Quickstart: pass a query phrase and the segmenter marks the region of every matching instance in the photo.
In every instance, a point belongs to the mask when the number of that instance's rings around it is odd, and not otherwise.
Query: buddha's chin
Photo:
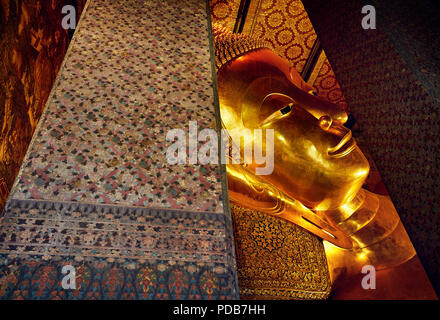
[[[331,182],[327,181],[327,184],[323,184],[317,181],[317,183],[309,186],[307,191],[300,191],[297,193],[302,195],[300,202],[307,207],[311,209],[320,211],[333,210],[345,205],[355,198],[362,186],[368,174],[368,170],[364,170],[365,174],[353,179],[343,181],[339,180]],[[295,197],[290,191],[290,196]]]

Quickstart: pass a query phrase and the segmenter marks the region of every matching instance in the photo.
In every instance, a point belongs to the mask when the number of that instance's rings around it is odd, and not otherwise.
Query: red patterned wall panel
[[[302,71],[315,41],[317,37],[315,32],[301,1],[297,0],[253,0],[250,7],[244,28],[244,32],[270,43],[275,51],[281,56],[285,58],[296,68],[298,72]]]
[[[211,18],[213,23],[220,24],[228,28],[232,31],[234,28],[235,22],[237,17],[238,11],[240,4],[240,0],[211,0],[210,2]]]
[[[324,61],[312,86],[316,88],[318,95],[329,101],[337,104],[343,107],[348,111],[348,106],[340,86],[338,82],[331,66],[327,58],[323,52],[324,57]]]

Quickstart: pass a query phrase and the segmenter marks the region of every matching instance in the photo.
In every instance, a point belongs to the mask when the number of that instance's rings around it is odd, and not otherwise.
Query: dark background
[[[440,293],[440,252],[439,247],[440,211],[440,164],[439,159],[440,127],[440,13],[435,1],[422,0],[418,1],[386,0],[363,1],[359,0],[334,0],[330,1],[302,0],[335,73],[360,132],[357,139],[368,148],[374,159],[409,235],[437,293]],[[364,30],[361,25],[363,15],[360,11],[364,5],[374,5],[377,13],[377,30]]]

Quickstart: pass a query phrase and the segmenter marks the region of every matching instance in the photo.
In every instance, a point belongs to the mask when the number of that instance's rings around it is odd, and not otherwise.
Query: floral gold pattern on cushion
[[[240,294],[243,299],[324,299],[328,297],[331,287],[326,258],[323,245],[320,239],[300,227],[281,219],[252,210],[243,208],[235,204],[230,204],[234,223],[234,236],[236,243],[237,264]]]
[[[278,225],[265,221],[257,221],[253,227],[253,230],[251,234],[251,238],[256,242],[256,244],[271,252],[275,250],[280,249],[283,245],[285,237],[281,232],[281,230]]]

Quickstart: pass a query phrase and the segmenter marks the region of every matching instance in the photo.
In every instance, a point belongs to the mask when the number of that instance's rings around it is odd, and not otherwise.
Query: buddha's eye
[[[267,123],[268,121],[272,121],[279,117],[286,115],[292,111],[294,100],[290,97],[286,95],[279,93],[271,93],[265,97],[260,106],[259,115],[260,120],[264,123]]]
[[[274,112],[267,117],[267,118],[263,120],[262,124],[265,125],[275,120],[281,119],[291,112],[293,107],[293,103],[290,104],[275,112]]]
[[[280,112],[284,115],[290,112],[292,109],[291,105],[289,105],[285,107],[280,110]]]

